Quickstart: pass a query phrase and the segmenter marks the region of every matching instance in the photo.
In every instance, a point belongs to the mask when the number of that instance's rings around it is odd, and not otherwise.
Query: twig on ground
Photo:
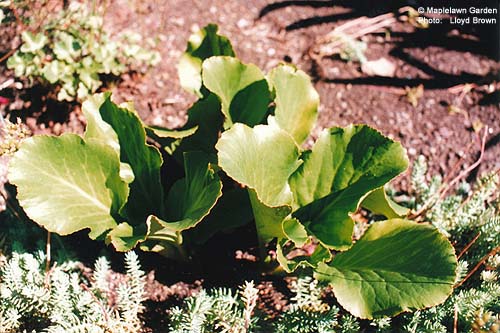
[[[454,288],[457,288],[464,284],[486,261],[490,257],[500,252],[500,246],[497,246],[481,259],[471,271],[466,275],[462,281],[454,286]]]
[[[457,257],[457,259],[460,259],[470,248],[477,240],[480,237],[481,233],[480,231],[464,248]]]
[[[419,210],[413,213],[408,216],[409,219],[415,219],[423,215],[437,202],[443,199],[447,193],[456,183],[464,178],[482,162],[484,155],[485,148],[487,135],[489,130],[487,126],[486,126],[481,140],[480,155],[478,159],[471,165],[467,168],[461,172],[454,178],[450,181],[443,182],[442,186],[440,188],[437,193],[434,197],[429,199]],[[437,199],[434,198],[438,195]]]

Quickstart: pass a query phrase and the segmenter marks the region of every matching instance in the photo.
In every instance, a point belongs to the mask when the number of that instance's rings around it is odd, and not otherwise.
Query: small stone
[[[237,24],[238,28],[242,29],[247,27],[250,26],[250,22],[247,20],[243,18],[240,18],[242,19],[238,20]]]
[[[269,48],[267,51],[267,55],[270,56],[270,57],[275,55],[276,54],[276,50],[273,48]]]

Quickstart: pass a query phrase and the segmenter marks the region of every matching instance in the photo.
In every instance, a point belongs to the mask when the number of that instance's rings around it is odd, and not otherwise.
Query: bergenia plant
[[[384,185],[408,168],[408,161],[404,147],[364,124],[324,129],[309,149],[304,145],[316,123],[319,97],[307,75],[290,64],[280,64],[266,75],[255,65],[243,63],[236,57],[228,39],[218,34],[216,25],[209,25],[191,37],[178,69],[182,85],[200,98],[189,110],[187,124],[179,129],[151,127],[144,125],[130,105],[115,106],[108,94],[96,95],[85,102],[83,108],[88,124],[84,136],[65,134],[59,137],[37,136],[25,141],[11,161],[9,179],[17,188],[19,201],[29,217],[50,231],[64,235],[88,228],[91,239],[103,238],[121,252],[138,246],[144,250],[158,251],[170,257],[189,259],[189,245],[202,243],[216,232],[254,222],[261,249],[275,239],[278,262],[290,273],[299,266],[312,267],[317,278],[329,282],[340,304],[357,317],[368,318],[394,315],[402,311],[421,309],[443,302],[452,291],[457,261],[453,247],[432,225],[404,220],[406,210],[390,200],[383,189]],[[352,216],[361,206],[388,219],[373,223],[359,240],[353,243],[354,223]],[[309,255],[293,256],[294,250],[305,246],[313,251]]]

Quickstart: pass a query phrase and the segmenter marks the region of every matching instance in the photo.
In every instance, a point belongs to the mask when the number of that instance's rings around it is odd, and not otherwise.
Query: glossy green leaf
[[[18,200],[28,216],[51,232],[65,235],[88,228],[90,229],[89,236],[94,239],[108,230],[116,226],[115,218],[127,200],[128,192],[128,185],[119,178],[120,164],[117,154],[110,147],[95,140],[84,141],[81,137],[71,134],[66,134],[59,137],[45,136],[36,136],[25,140],[10,162],[9,171],[9,181],[17,186]]]
[[[383,185],[406,169],[408,164],[405,152],[401,145],[385,137],[378,132],[365,125],[357,125],[344,128],[335,128],[323,131],[320,137],[311,150],[301,155],[304,162],[290,178],[290,185],[294,194],[294,216],[314,235],[325,245],[333,249],[344,250],[351,246],[353,228],[354,224],[349,215],[357,210],[361,199],[369,192]]]
[[[95,94],[92,96],[88,97],[82,105],[82,111],[87,122],[86,129],[84,135],[84,139],[88,140],[91,139],[95,139],[108,145],[120,156],[120,146],[117,134],[110,125],[103,120],[100,114],[99,109],[104,102],[108,95],[104,94]],[[120,176],[125,182],[129,183],[133,182],[134,177],[133,171],[129,164],[122,162],[120,164]]]
[[[389,197],[387,195],[383,187],[377,188],[379,189],[374,190],[367,195],[362,201],[361,206],[369,210],[374,214],[380,215],[384,215],[387,219],[402,217],[409,213],[410,209],[402,206],[396,203]]]
[[[120,152],[120,146],[118,136],[111,125],[103,120],[99,110],[109,96],[108,94],[95,94],[86,99],[82,104],[82,111],[85,117],[87,124],[84,135],[84,139],[95,139],[107,144],[119,154]]]
[[[129,199],[123,213],[127,218],[129,223],[133,225],[141,224],[145,222],[149,215],[163,216],[163,189],[160,179],[160,168],[163,162],[161,155],[157,148],[146,143],[146,133],[142,122],[136,113],[131,107],[119,107],[111,102],[109,94],[106,94],[103,102],[99,108],[99,112],[103,120],[112,127],[118,138],[120,150],[120,160],[125,163],[129,164],[132,169],[135,179],[130,185],[130,192]]]
[[[317,117],[317,112],[319,105],[319,96],[314,88],[308,75],[302,71],[297,69],[290,65],[283,64],[275,68],[268,74],[268,78],[275,92],[275,102],[276,106],[275,111],[275,118],[278,125],[292,135],[298,144],[302,144],[309,135],[315,124]]]
[[[188,41],[187,48],[180,60],[178,66],[178,73],[181,86],[188,91],[194,93],[200,97],[203,95],[201,91],[202,85],[201,72],[203,59],[204,60],[212,56],[235,56],[230,41],[224,36],[217,34],[218,26],[214,24],[210,24],[191,35]]]
[[[299,159],[299,150],[293,139],[285,132],[279,128],[267,125],[258,125],[253,128],[237,123],[230,129],[224,132],[216,145],[218,153],[219,166],[234,180],[256,191],[257,196],[262,203],[268,206],[273,207],[284,205],[290,205],[292,200],[292,193],[288,184],[288,179],[300,164]]]
[[[166,201],[166,207],[165,220],[172,229],[179,231],[194,227],[198,223],[208,214],[222,194],[222,183],[219,178],[210,165],[209,157],[203,152],[190,152],[185,154],[184,161],[185,177],[177,181],[171,188]]]
[[[160,144],[161,146],[169,155],[173,155],[184,139],[189,137],[195,134],[198,129],[198,126],[191,127],[178,129],[169,129],[161,127],[153,126],[145,126],[146,132],[149,138],[151,138],[156,142]]]
[[[283,220],[291,211],[292,193],[288,184],[288,179],[300,164],[298,160],[299,150],[293,139],[285,132],[278,127],[266,125],[259,125],[252,128],[238,123],[223,133],[217,144],[219,166],[232,178],[238,182],[248,187],[258,233],[261,244],[266,242],[274,237],[282,237],[283,233],[281,224]]]
[[[137,226],[132,226],[126,223],[121,224],[108,234],[108,240],[120,251],[127,251],[140,243],[141,249],[150,251],[159,252],[166,256],[178,259],[178,255],[185,256],[181,250],[182,238],[181,232],[195,226],[208,214],[222,194],[222,183],[212,169],[209,163],[208,156],[202,152],[191,152],[186,154],[184,160],[186,176],[175,183],[167,196],[165,220],[153,215],[148,216],[145,224]]]
[[[457,260],[452,245],[434,226],[397,219],[373,223],[363,237],[348,251],[337,254],[330,264],[320,263],[315,275],[317,279],[328,281],[332,286],[336,298],[343,307],[354,315],[363,318],[393,316],[404,311],[412,311],[441,304],[451,293],[454,285]]]
[[[262,122],[267,113],[268,105],[270,101],[270,94],[266,79],[258,67],[252,64],[244,64],[236,58],[219,56],[209,58],[203,62],[202,76],[204,85],[221,99],[222,111],[226,118],[226,122],[229,126],[234,123],[238,122],[253,126]]]

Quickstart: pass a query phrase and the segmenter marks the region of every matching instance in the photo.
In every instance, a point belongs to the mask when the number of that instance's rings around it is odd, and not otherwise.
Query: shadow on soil
[[[433,46],[464,53],[466,52],[487,57],[496,61],[500,60],[500,24],[473,24],[461,26],[450,24],[447,20],[441,24],[433,24],[427,29],[418,29],[410,33],[390,33],[397,41],[389,54],[420,70],[432,78],[427,79],[417,78],[399,78],[365,77],[350,79],[341,79],[325,78],[320,75],[314,79],[330,83],[338,83],[360,85],[372,85],[402,87],[423,84],[426,89],[443,89],[453,86],[466,83],[476,83],[487,84],[499,79],[499,73],[490,73],[484,77],[476,75],[463,71],[455,75],[449,74],[432,67],[431,65],[412,56],[407,50],[415,48],[423,49]],[[443,7],[443,3],[439,1],[393,1],[389,3],[377,3],[376,7],[372,2],[367,0],[343,1],[328,1],[279,1],[266,6],[259,12],[259,19],[273,12],[290,6],[320,8],[331,7],[334,12],[330,15],[314,16],[293,22],[286,26],[285,30],[289,31],[306,28],[316,25],[367,16],[371,17],[390,12],[397,13],[398,9],[404,6],[421,7]],[[481,2],[481,8],[498,8],[498,0],[489,0]],[[452,8],[471,8],[471,3],[464,0],[453,2]],[[340,7],[342,12],[337,13]],[[488,104],[488,99],[483,102]]]

